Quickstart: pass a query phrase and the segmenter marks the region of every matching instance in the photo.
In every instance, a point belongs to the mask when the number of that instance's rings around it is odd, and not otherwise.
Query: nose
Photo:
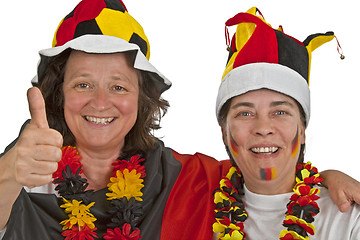
[[[110,97],[105,89],[101,88],[97,88],[96,91],[93,92],[93,96],[92,99],[91,104],[95,109],[99,111],[103,111],[110,107],[111,103],[110,101]]]
[[[267,116],[258,116],[255,120],[255,121],[253,129],[253,134],[257,135],[258,136],[265,136],[274,134],[275,132],[272,121],[272,119]]]

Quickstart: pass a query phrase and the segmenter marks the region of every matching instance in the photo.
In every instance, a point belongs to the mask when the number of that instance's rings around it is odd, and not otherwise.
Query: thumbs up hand
[[[26,186],[31,188],[49,183],[52,179],[52,173],[57,170],[58,163],[61,159],[62,154],[61,149],[63,142],[62,136],[58,131],[49,128],[46,113],[44,99],[39,89],[35,87],[29,89],[27,94],[28,98],[29,108],[31,116],[31,120],[21,134],[16,144],[8,153],[13,156],[9,158],[13,161],[12,168],[13,176],[16,182],[22,186]]]
[[[45,103],[42,95],[39,89],[35,87],[29,89],[27,95],[28,99],[29,109],[31,117],[31,123],[35,125],[35,126],[39,128],[48,129],[49,127],[47,120],[45,107]]]

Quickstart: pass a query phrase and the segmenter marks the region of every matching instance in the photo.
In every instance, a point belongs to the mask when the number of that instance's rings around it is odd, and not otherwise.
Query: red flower
[[[103,239],[108,240],[137,240],[142,238],[140,235],[140,231],[139,229],[135,229],[135,230],[131,232],[131,225],[127,223],[125,223],[122,228],[122,230],[119,228],[118,227],[112,230],[113,229],[107,229],[107,232],[103,235]]]
[[[236,225],[236,226],[240,228],[239,232],[240,231],[243,232],[244,238],[246,235],[243,231],[244,229],[244,223],[243,222],[239,222],[234,224]]]
[[[306,222],[306,221],[299,219],[301,220],[288,219],[283,221],[284,224],[293,225],[297,225],[301,227],[308,233],[312,235],[314,235],[314,233],[315,233],[313,228],[311,228],[311,224]]]
[[[315,184],[320,183],[323,179],[321,177],[311,176],[312,177],[308,177],[304,179],[304,183],[309,184]]]
[[[303,186],[299,186],[299,188],[298,188],[301,195],[309,195],[310,192],[312,188],[310,186],[306,185],[301,185]]]
[[[303,164],[297,164],[296,169],[296,173],[300,171],[303,167]]]
[[[87,225],[83,225],[85,226],[79,228],[79,226],[75,225],[74,224],[70,230],[67,230],[62,233],[62,234],[65,238],[66,236],[65,240],[94,240],[94,237],[97,238],[97,233],[93,231],[97,230],[97,228],[90,229]]]
[[[279,239],[281,240],[294,240],[294,237],[289,233],[284,236]]]
[[[135,155],[131,157],[129,161],[117,159],[117,161],[111,165],[115,166],[114,167],[113,176],[111,177],[116,177],[116,173],[118,169],[119,170],[122,172],[122,171],[127,168],[129,171],[130,172],[134,169],[138,172],[136,173],[141,173],[141,178],[144,178],[146,175],[145,170],[145,166],[141,166],[140,163],[144,161],[146,159],[142,158],[140,160],[140,156],[139,155]]]
[[[79,167],[81,167],[81,165],[80,161],[81,157],[78,153],[76,149],[76,147],[67,146],[62,148],[62,156],[61,160],[58,163],[58,169],[53,174],[53,178],[56,179],[63,179],[62,174],[63,170],[65,170],[66,166],[69,165],[73,174],[75,174]],[[82,170],[79,172],[82,173]]]
[[[229,226],[231,224],[231,220],[227,217],[223,217],[219,222],[224,225]]]
[[[296,202],[292,201],[288,204],[287,209],[288,214],[293,215],[294,211],[293,213],[293,209],[296,204]]]

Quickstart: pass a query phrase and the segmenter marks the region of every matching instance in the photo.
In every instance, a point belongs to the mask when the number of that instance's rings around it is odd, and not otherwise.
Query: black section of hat
[[[104,0],[105,4],[106,4],[107,8],[120,11],[124,13],[126,10],[125,8],[119,0]]]
[[[297,72],[308,82],[309,70],[309,59],[308,52],[304,46],[290,37],[286,35],[281,31],[275,30],[276,38],[277,36],[278,50],[278,58],[279,64],[286,66],[292,69]]]

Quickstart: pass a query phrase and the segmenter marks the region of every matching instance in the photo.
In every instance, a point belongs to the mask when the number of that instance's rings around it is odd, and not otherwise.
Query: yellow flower
[[[64,204],[59,207],[64,208],[65,208],[65,212],[68,213],[69,219],[64,220],[59,224],[64,225],[63,230],[68,229],[70,229],[73,225],[77,224],[80,226],[84,226],[85,224],[91,229],[95,228],[95,226],[93,222],[97,219],[91,214],[89,209],[96,203],[94,202],[90,203],[89,205],[81,204],[82,201],[78,201],[74,199],[72,201],[66,200],[68,199],[63,198]]]
[[[108,200],[116,199],[120,199],[124,197],[125,197],[129,200],[132,196],[133,197],[138,201],[142,201],[141,195],[142,197],[143,193],[140,190],[144,187],[143,183],[142,185],[143,179],[139,178],[141,177],[141,173],[137,173],[135,169],[133,169],[130,173],[128,169],[124,169],[123,174],[119,169],[116,173],[116,177],[109,178],[111,182],[107,185],[110,192],[105,195],[108,197]]]
[[[217,235],[217,239],[224,240],[239,240],[243,239],[243,234],[240,233],[240,227],[236,226],[236,225],[231,223],[229,226],[227,226],[221,223],[217,220],[218,221],[213,224],[213,232],[215,233],[219,233],[221,234]],[[235,230],[230,233],[225,234],[225,229],[228,228]]]
[[[70,229],[72,228],[72,226],[77,224],[78,226],[83,227],[85,224],[91,229],[95,228],[95,224],[93,222],[97,221],[95,220],[97,219],[89,215],[77,216],[73,216],[69,214],[69,219],[63,220],[65,221],[60,222],[61,225],[64,225],[63,230]]]
[[[282,230],[279,237],[280,239],[284,237],[285,235],[289,234],[294,238],[292,239],[301,240],[309,240],[309,239],[308,235],[307,237],[304,237],[293,231],[290,231],[285,229],[283,230]]]
[[[226,230],[225,229],[229,228],[234,230],[238,230],[239,232],[240,228],[241,227],[236,226],[235,224],[231,223],[228,225],[223,224],[219,221],[221,220],[216,219],[216,221],[213,225],[213,232],[216,233],[222,233]]]
[[[232,175],[234,174],[235,171],[236,173],[236,168],[235,167],[231,167],[229,170],[229,171],[226,176],[226,178],[230,180]]]
[[[244,236],[238,231],[232,231],[231,233],[225,234],[224,235],[224,236],[219,239],[223,240],[242,240]]]
[[[224,199],[225,200],[230,200],[223,192],[217,191],[219,192],[215,192],[214,197],[214,202],[215,204],[220,203],[222,203]]]
[[[90,203],[89,205],[81,204],[82,201],[78,201],[74,199],[71,202],[64,198],[63,197],[64,204],[59,207],[64,208],[65,208],[65,212],[68,213],[72,212],[70,213],[73,215],[78,215],[91,214],[89,209],[96,203],[94,202]]]

